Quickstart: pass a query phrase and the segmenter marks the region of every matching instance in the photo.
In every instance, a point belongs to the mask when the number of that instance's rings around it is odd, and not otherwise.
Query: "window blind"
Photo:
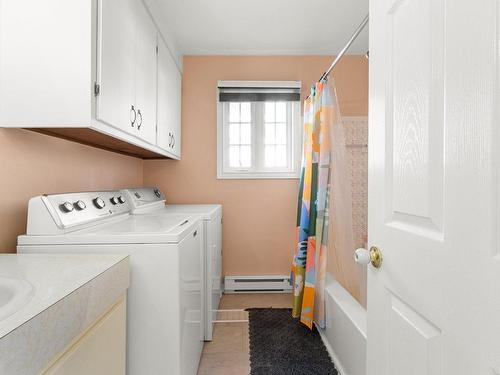
[[[219,102],[251,102],[274,101],[300,101],[300,88],[286,87],[282,88],[278,87],[219,87]]]

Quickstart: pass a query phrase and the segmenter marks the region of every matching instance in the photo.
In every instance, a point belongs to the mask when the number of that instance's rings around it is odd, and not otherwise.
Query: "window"
[[[218,178],[223,179],[268,178],[299,178],[302,134],[302,127],[300,113],[300,82],[268,82],[240,81],[219,81],[218,106]]]

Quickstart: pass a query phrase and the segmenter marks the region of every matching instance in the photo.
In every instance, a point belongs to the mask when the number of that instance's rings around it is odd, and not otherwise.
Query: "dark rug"
[[[250,354],[251,375],[339,375],[336,370],[316,328],[311,331],[297,320],[291,317],[291,309],[283,308],[249,308],[249,318]]]

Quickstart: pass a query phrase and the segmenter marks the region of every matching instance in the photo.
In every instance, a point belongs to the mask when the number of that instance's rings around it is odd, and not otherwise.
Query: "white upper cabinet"
[[[171,56],[167,54],[161,69],[165,78],[160,91],[158,87],[158,49],[164,54],[168,53],[163,43],[159,49],[159,32],[142,0],[54,0],[48,1],[30,0],[0,0],[0,127],[37,129],[45,133],[144,158],[180,157],[180,105],[181,75]],[[165,134],[157,131],[158,119],[170,116],[164,123],[171,127]],[[161,104],[167,112],[157,107]],[[169,131],[172,135],[169,146]]]
[[[158,43],[158,77],[157,132],[157,141],[158,146],[169,152],[176,158],[180,159],[181,155],[181,92],[182,78],[180,72],[164,42],[160,39]]]
[[[55,124],[67,127],[88,126],[91,120],[92,85],[92,32],[95,27],[93,16],[95,11],[90,0],[53,0],[49,1],[25,0],[0,0],[0,127],[26,127],[41,128]]]
[[[157,30],[146,9],[139,1],[136,12],[137,19],[135,51],[135,102],[137,110],[137,118],[135,126],[138,136],[153,144],[156,144],[156,106],[157,84],[157,58],[156,54],[157,42]]]
[[[99,2],[99,31],[97,77],[96,81],[99,85],[99,91],[96,109],[97,119],[135,135],[133,125],[137,115],[135,105],[135,79],[136,53],[135,49],[136,41],[136,0],[104,0]]]
[[[157,59],[156,55],[157,41],[157,29],[142,2],[137,0],[101,0],[100,5],[99,18],[100,30],[99,34],[100,45],[98,57],[98,63],[97,82],[100,86],[97,98],[97,119],[119,128],[152,144],[156,144],[156,103],[157,81]]]

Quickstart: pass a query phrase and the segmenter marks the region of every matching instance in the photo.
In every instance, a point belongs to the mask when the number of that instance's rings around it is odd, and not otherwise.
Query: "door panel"
[[[181,145],[181,75],[164,42],[160,39],[159,43],[158,60],[158,146],[174,154],[175,156],[180,157]]]
[[[448,2],[441,0],[383,0],[370,2],[369,223],[369,245],[380,247],[384,258],[381,269],[370,267],[368,273],[368,348],[367,371],[369,375],[406,374],[492,375],[500,369],[500,258],[499,254],[500,180],[498,111],[499,105],[499,0],[488,0],[480,3],[463,0]]]
[[[433,1],[397,0],[392,3],[387,14],[387,50],[386,135],[388,148],[386,154],[388,197],[386,210],[388,214],[387,221],[400,228],[434,237],[442,236],[444,155],[443,144],[443,55],[444,51],[443,38],[444,25],[443,10],[444,0]],[[413,32],[417,27],[419,31]]]
[[[136,7],[137,25],[136,36],[137,40],[135,52],[136,66],[135,74],[136,90],[136,100],[137,110],[140,111],[138,122],[136,127],[138,136],[143,139],[153,144],[156,144],[156,73],[156,58],[157,32],[155,26],[142,2],[137,0]]]
[[[389,337],[389,346],[391,350],[389,354],[389,375],[402,375],[440,374],[441,362],[441,330],[434,325],[413,308],[406,304],[392,293],[388,292],[388,310],[390,324],[388,333]]]
[[[135,134],[134,130],[131,126],[131,121],[134,117],[132,107],[135,100],[135,58],[134,60],[136,37],[135,33],[136,17],[136,0],[106,0],[99,2],[99,24],[98,81],[100,85],[100,93],[97,99],[97,119],[119,128],[130,133]]]

